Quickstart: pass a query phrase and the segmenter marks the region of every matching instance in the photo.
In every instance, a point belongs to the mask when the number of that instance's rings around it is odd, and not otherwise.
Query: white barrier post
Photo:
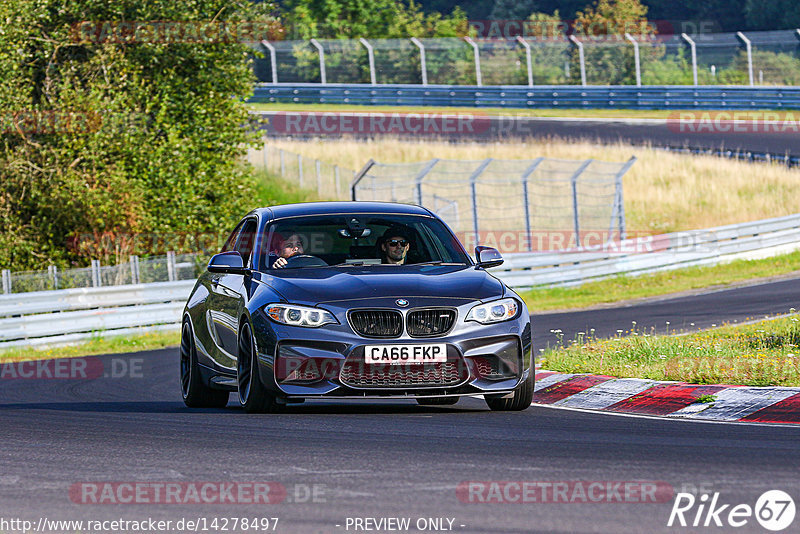
[[[376,85],[376,76],[374,56],[374,51],[372,46],[367,40],[363,38],[359,38],[359,42],[367,49],[369,66],[370,72],[370,79],[371,85]]]
[[[317,40],[312,38],[310,41],[313,46],[318,50],[319,55],[319,59],[321,82],[323,84],[327,84],[325,63],[324,50],[321,44]]]
[[[278,84],[277,71],[276,50],[272,44],[265,40],[262,40],[261,43],[268,49],[270,54],[271,64],[272,84]]]
[[[639,44],[633,36],[628,33],[625,33],[625,38],[629,40],[633,44],[634,48],[635,73],[636,85],[641,87],[641,78],[640,61]]]
[[[692,66],[693,80],[694,85],[697,86],[698,84],[697,64],[696,47],[695,42],[685,33],[680,34],[684,40],[690,45],[691,53]]]
[[[426,85],[428,84],[425,47],[421,41],[415,37],[411,37],[411,42],[417,46],[420,52],[421,73],[422,85]]]

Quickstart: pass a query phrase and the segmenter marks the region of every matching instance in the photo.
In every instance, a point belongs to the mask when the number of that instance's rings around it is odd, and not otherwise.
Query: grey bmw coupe
[[[245,216],[228,238],[222,252],[213,256],[191,293],[183,313],[180,352],[180,378],[183,400],[188,407],[225,407],[233,390],[245,412],[271,412],[313,398],[375,398],[414,399],[421,405],[453,405],[463,396],[482,396],[491,410],[522,410],[531,405],[534,383],[530,317],[522,298],[485,270],[504,261],[495,249],[476,246],[474,262],[445,223],[424,207],[403,204],[358,202],[320,202],[259,208]]]

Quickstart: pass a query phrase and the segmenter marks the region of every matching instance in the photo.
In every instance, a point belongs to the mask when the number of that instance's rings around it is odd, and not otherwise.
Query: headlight
[[[276,322],[293,326],[310,327],[319,327],[327,324],[334,323],[338,324],[336,318],[328,311],[316,308],[285,304],[270,304],[265,307],[264,310],[268,317]]]
[[[495,323],[513,319],[517,316],[519,309],[517,301],[512,298],[508,298],[500,300],[478,305],[472,308],[468,313],[465,320],[468,321],[475,321],[484,324]]]

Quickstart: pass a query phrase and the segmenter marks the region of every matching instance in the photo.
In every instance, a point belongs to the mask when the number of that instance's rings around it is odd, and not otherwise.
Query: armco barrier
[[[679,232],[653,237],[651,241],[656,246],[652,252],[623,253],[617,251],[636,250],[635,240],[629,240],[600,250],[590,251],[551,253],[529,253],[508,255],[503,265],[490,271],[514,288],[577,285],[587,281],[596,280],[624,274],[634,276],[652,272],[669,270],[692,266],[711,265],[736,259],[755,259],[800,249],[800,214],[777,218],[734,225],[729,225],[689,232]]]
[[[490,271],[514,288],[559,285],[572,285],[622,274],[634,275],[698,265],[710,265],[728,260],[763,257],[800,249],[800,214],[777,218],[688,232],[679,232],[646,238],[655,244],[652,252],[621,253],[617,250],[636,250],[635,239],[616,244],[608,250],[587,250],[567,252],[507,254],[505,263]],[[178,281],[147,284],[34,292],[0,296],[0,348],[24,345],[39,345],[77,341],[102,333],[118,335],[153,330],[177,330],[181,319],[181,312],[195,281]]]
[[[484,107],[513,109],[528,108],[559,108],[566,109],[585,108],[632,109],[729,109],[733,110],[800,109],[800,87],[780,86],[755,87],[743,86],[561,86],[485,86],[393,85],[288,83],[256,84],[251,102],[284,103],[414,106]]]
[[[139,333],[153,330],[176,329],[181,319],[181,313],[195,280],[90,288],[81,288],[0,295],[0,348],[16,346],[71,342],[102,334],[115,334]]]

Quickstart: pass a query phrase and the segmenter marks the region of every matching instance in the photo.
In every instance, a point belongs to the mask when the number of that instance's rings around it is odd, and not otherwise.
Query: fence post
[[[175,281],[177,277],[176,272],[175,251],[168,251],[166,255],[167,262],[168,280],[171,281]]]
[[[624,37],[629,40],[633,44],[634,48],[635,73],[636,85],[641,87],[641,76],[640,61],[639,44],[633,36],[626,32]]]
[[[279,149],[280,168],[280,172],[281,176],[285,178],[286,173],[285,170],[285,152],[283,149]]]
[[[303,166],[302,155],[298,153],[297,157],[298,161],[298,171],[299,185],[302,189],[304,180],[303,173]]]
[[[315,161],[317,184],[317,194],[321,196],[322,183],[321,174],[321,161],[317,159]]]
[[[54,290],[58,289],[57,269],[55,265],[48,265],[48,276],[52,282],[53,288]]]
[[[422,81],[422,85],[428,85],[427,73],[426,58],[426,53],[425,48],[422,42],[417,39],[416,37],[412,37],[410,40],[417,46],[420,52],[421,74]]]
[[[374,159],[370,159],[364,166],[361,170],[356,173],[354,171],[354,178],[352,182],[350,187],[351,191],[351,197],[353,201],[357,201],[356,189],[357,185],[375,163]]]
[[[269,50],[271,62],[272,83],[277,85],[278,81],[277,74],[277,70],[276,51],[273,45],[266,40],[262,40],[261,43]]]
[[[751,41],[740,31],[735,34],[745,44],[747,56],[748,66],[749,85],[754,86],[753,66],[752,61],[752,50]]]
[[[528,251],[532,252],[532,232],[531,228],[528,183],[529,178],[539,165],[546,158],[540,157],[533,161],[532,165],[527,168],[522,175],[523,197],[526,231],[528,242]]]
[[[478,211],[477,206],[477,195],[476,186],[478,177],[481,175],[486,168],[493,160],[493,158],[486,158],[470,176],[469,179],[471,196],[473,223],[473,228],[475,235],[475,243],[480,243],[479,234]]]
[[[363,38],[359,38],[359,42],[367,49],[368,56],[368,60],[370,72],[370,81],[371,85],[376,85],[376,76],[374,56],[374,51],[372,46],[367,40]]]
[[[327,84],[324,51],[324,49],[320,43],[316,39],[312,38],[309,42],[317,49],[319,53],[319,59],[321,82],[323,84]]]
[[[624,206],[623,195],[622,178],[637,160],[636,156],[632,156],[622,167],[615,176],[615,193],[614,208],[612,214],[612,218],[610,222],[609,239],[613,233],[614,219],[614,215],[616,214],[620,240],[626,239],[626,226]]]
[[[576,245],[580,248],[580,235],[579,212],[577,193],[577,179],[592,162],[592,159],[588,159],[583,162],[577,170],[570,178],[572,192],[573,214],[573,219]]]
[[[101,275],[100,270],[100,264],[99,260],[93,259],[91,261],[92,283],[92,287],[100,287],[102,283]]]
[[[476,80],[478,86],[482,86],[482,81],[480,61],[479,50],[478,45],[468,36],[462,37],[468,44],[472,46],[473,50],[475,68]]]
[[[694,86],[698,86],[697,56],[696,55],[696,44],[686,33],[682,33],[681,36],[690,46],[691,52],[692,68]]]
[[[586,87],[586,76],[585,61],[583,45],[574,35],[570,35],[569,38],[578,48],[579,52],[579,57],[581,80],[581,85]]]
[[[2,286],[4,294],[11,294],[11,282],[10,271],[7,269],[2,269]]]
[[[139,261],[138,256],[134,255],[130,256],[131,280],[131,284],[140,284]]]
[[[528,81],[528,86],[533,87],[532,59],[531,54],[530,44],[522,38],[522,36],[517,35],[516,40],[525,48],[526,54],[526,61]]]
[[[435,158],[429,161],[422,170],[417,175],[414,179],[415,189],[415,200],[417,205],[422,206],[422,181],[424,178],[440,160],[439,158]]]

